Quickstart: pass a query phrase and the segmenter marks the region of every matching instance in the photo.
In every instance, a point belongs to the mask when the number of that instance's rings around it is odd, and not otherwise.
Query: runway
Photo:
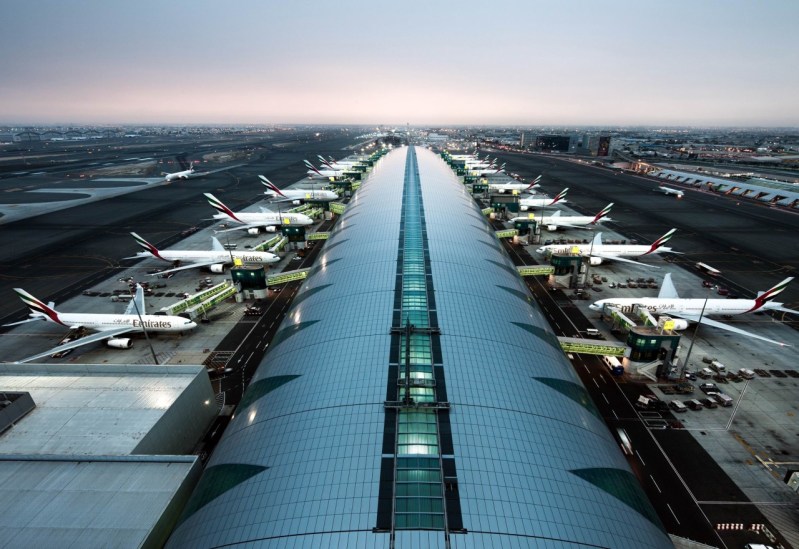
[[[331,155],[340,158],[352,153],[341,149],[354,143],[354,136],[332,132],[328,138],[292,140],[298,136],[282,135],[280,144],[269,142],[258,144],[246,139],[244,145],[252,149],[250,160],[243,166],[199,178],[173,181],[168,184],[151,186],[136,192],[119,195],[3,225],[0,229],[3,244],[0,248],[0,297],[0,324],[22,319],[27,313],[11,291],[15,287],[22,287],[42,300],[60,302],[78,293],[86,287],[121,270],[121,258],[135,254],[137,247],[129,233],[135,231],[157,245],[176,240],[175,236],[192,227],[208,225],[214,212],[203,196],[203,192],[211,192],[233,209],[242,208],[263,199],[263,188],[256,175],[263,174],[279,185],[298,180],[305,175],[304,158],[313,158],[316,154]],[[65,166],[54,166],[45,174],[10,177],[8,166],[0,178],[0,190],[19,194],[15,189],[52,184],[50,180],[70,173]],[[163,154],[197,156],[207,152],[209,144],[198,138],[190,146],[184,142],[175,144]]]

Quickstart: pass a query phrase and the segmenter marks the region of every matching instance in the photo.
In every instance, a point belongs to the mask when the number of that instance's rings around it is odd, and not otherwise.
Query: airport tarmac
[[[767,372],[766,376],[756,375],[755,379],[721,383],[712,379],[689,381],[694,387],[694,394],[666,394],[659,387],[670,388],[673,382],[649,379],[639,367],[654,375],[654,365],[625,362],[627,375],[616,383],[633,403],[639,394],[650,393],[665,401],[705,397],[698,386],[705,381],[716,383],[720,390],[734,399],[734,406],[677,413],[646,412],[641,418],[669,458],[671,465],[703,513],[720,534],[724,528],[737,528],[741,517],[752,518],[741,506],[752,505],[793,545],[799,546],[799,502],[796,494],[784,481],[785,474],[799,465],[799,413],[795,396],[799,393],[799,364],[796,353],[799,346],[799,332],[765,314],[749,314],[719,320],[732,325],[788,344],[784,347],[707,326],[692,327],[682,332],[677,356],[687,361],[687,371],[696,372],[709,365],[702,360],[716,359],[735,373],[741,368]],[[546,284],[562,289],[573,305],[609,341],[620,341],[599,313],[588,308],[595,301],[615,296],[634,297],[656,297],[666,272],[670,272],[680,297],[699,298],[720,298],[713,279],[675,262],[676,254],[666,253],[649,257],[638,265],[607,262],[589,268],[589,280],[596,275],[607,280],[584,289],[588,299],[581,299],[567,286],[569,277],[550,277]],[[659,428],[679,421],[681,432],[689,433],[714,461],[721,471],[713,474],[697,457],[696,452],[687,450],[685,440]],[[597,231],[571,229],[552,232],[542,230],[541,240],[563,239],[589,243]],[[740,491],[717,489],[707,485],[715,474],[726,475]],[[610,284],[642,279],[655,281],[656,288],[609,288]],[[535,251],[541,244],[524,244],[532,235],[518,237],[520,243],[537,262],[547,264],[546,256]],[[603,223],[600,227],[604,241],[627,238]],[[576,331],[586,337],[581,324],[574,319]],[[679,252],[678,244],[673,240],[668,243]],[[717,477],[720,488],[727,478]],[[710,288],[703,286],[702,281],[713,282]],[[571,209],[561,206],[567,216]],[[633,440],[642,440],[637,432]]]
[[[799,233],[799,213],[773,208],[737,198],[689,189],[682,200],[655,191],[658,183],[655,179],[613,171],[551,155],[509,153],[498,151],[490,153],[508,164],[507,172],[517,172],[526,180],[542,174],[541,191],[553,196],[565,187],[569,187],[569,206],[583,215],[596,213],[610,202],[614,203],[610,216],[614,222],[605,224],[627,239],[651,242],[672,226],[679,229],[668,245],[683,253],[675,262],[691,264],[700,260],[721,270],[725,284],[738,290],[741,295],[770,287],[788,276],[796,276],[799,271],[799,253],[795,235]],[[799,310],[799,284],[793,284],[780,298]]]
[[[0,324],[23,319],[23,309],[13,295],[13,287],[21,287],[45,301],[63,302],[105,278],[118,277],[126,265],[119,260],[136,252],[137,248],[129,233],[137,232],[158,246],[174,244],[181,232],[209,226],[214,211],[203,196],[203,192],[211,192],[235,210],[263,201],[263,186],[256,175],[264,174],[279,186],[304,177],[306,170],[301,160],[316,154],[343,156],[341,149],[355,142],[354,136],[333,134],[328,140],[294,141],[286,134],[284,142],[271,144],[257,150],[247,165],[204,177],[176,181],[54,212],[1,226],[4,246],[0,247],[0,295],[9,297],[0,301]],[[0,178],[0,190],[48,187],[64,173]],[[194,150],[207,151],[199,138],[191,145],[184,143],[174,144],[165,154],[179,155]]]

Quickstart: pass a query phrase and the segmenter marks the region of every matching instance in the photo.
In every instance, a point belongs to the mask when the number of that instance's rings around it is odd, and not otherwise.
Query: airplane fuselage
[[[168,174],[164,177],[166,181],[171,181],[177,179],[188,179],[191,174],[195,173],[193,169]]]
[[[223,264],[228,264],[237,259],[245,263],[251,263],[266,264],[278,262],[281,259],[276,255],[268,252],[250,251],[212,251],[172,250],[159,250],[159,257],[154,255],[150,252],[140,252],[141,257],[154,257],[169,261],[194,262],[200,262],[211,261]]]
[[[245,212],[235,212],[236,218],[234,219],[225,214],[215,214],[213,219],[229,221],[237,221],[243,224],[259,225],[266,226],[303,226],[310,225],[314,222],[311,218],[303,214],[291,213],[267,213]]]
[[[319,202],[325,202],[335,200],[339,198],[335,192],[321,189],[281,189],[282,197],[273,191],[266,191],[265,194],[272,198],[279,199],[285,197],[286,199],[302,201]]]
[[[530,208],[543,207],[552,205],[554,206],[553,202],[554,198],[525,198],[519,200],[520,208]],[[561,199],[556,202],[556,204],[562,204],[567,203],[567,199]]]
[[[197,325],[192,321],[183,317],[160,315],[141,315],[141,319],[136,315],[106,314],[76,313],[58,313],[58,322],[67,326],[80,326],[95,331],[101,331],[129,326],[138,331],[143,331],[143,327],[149,331],[166,332],[181,332],[193,329]],[[45,318],[52,322],[57,322],[47,317]]]
[[[757,305],[756,300],[746,299],[722,299],[678,298],[673,299],[663,298],[611,298],[613,299],[599,300],[589,307],[594,310],[600,310],[604,304],[619,309],[623,312],[631,311],[634,306],[644,307],[652,313],[659,314],[681,314],[698,316],[729,315],[738,315],[753,310]],[[759,310],[766,310],[770,308],[769,303],[765,303]]]
[[[489,184],[489,191],[495,191],[500,193],[511,192],[515,191],[520,193],[524,191],[528,191],[538,186],[536,185],[530,188],[530,185],[525,183],[508,183],[504,184]]]
[[[572,245],[549,245],[541,247],[537,250],[540,254],[549,251],[554,254],[578,254],[587,257],[593,252],[605,255],[624,257],[636,257],[645,255],[671,251],[670,247],[660,247],[650,252],[652,246],[640,245],[614,245],[604,244],[600,246],[594,245],[592,250],[591,244],[576,244]]]

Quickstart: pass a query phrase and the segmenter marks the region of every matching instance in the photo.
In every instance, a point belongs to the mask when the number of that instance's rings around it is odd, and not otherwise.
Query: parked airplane
[[[212,273],[223,273],[226,265],[235,264],[237,260],[243,263],[269,264],[280,261],[280,257],[270,252],[252,251],[242,251],[226,250],[217,238],[212,237],[212,250],[160,250],[137,234],[132,232],[131,234],[144,251],[138,252],[136,256],[128,257],[123,259],[134,259],[151,257],[175,263],[188,262],[188,264],[154,273],[161,274],[195,268],[207,267]]]
[[[361,166],[364,163],[361,161],[337,161],[330,157],[326,159],[320,155],[317,155],[317,157],[320,161],[322,165],[331,170],[338,171],[346,171],[354,169]]]
[[[480,176],[494,174],[499,173],[504,171],[506,164],[503,163],[500,167],[492,166],[482,168],[466,167],[467,171],[471,174]]]
[[[172,333],[190,330],[196,327],[196,323],[189,319],[180,316],[152,315],[146,314],[143,288],[138,284],[135,295],[129,303],[124,314],[74,313],[61,313],[55,310],[53,302],[47,305],[22,289],[18,288],[13,289],[32,312],[29,319],[6,325],[11,326],[36,321],[44,321],[56,323],[75,331],[82,330],[89,330],[97,333],[79,338],[44,352],[16,361],[17,362],[27,362],[74,348],[104,340],[109,347],[123,349],[131,347],[131,339],[118,337],[133,332],[143,332],[145,329],[152,332],[168,332]]]
[[[716,315],[737,315],[760,311],[774,310],[798,314],[799,311],[786,308],[772,300],[787,287],[794,277],[789,277],[765,292],[759,292],[755,299],[724,299],[680,298],[671,279],[671,273],[666,273],[658,297],[654,298],[633,297],[629,298],[610,298],[594,302],[589,308],[602,311],[605,306],[625,312],[631,310],[633,306],[644,307],[654,314],[676,317],[674,329],[681,330],[688,327],[688,322],[697,322],[739,334],[784,346],[786,344],[707,318]]]
[[[261,212],[233,212],[219,200],[210,193],[204,193],[211,206],[220,212],[214,215],[213,219],[232,221],[241,225],[224,231],[215,232],[226,232],[234,230],[247,230],[249,234],[259,234],[262,228],[267,232],[276,232],[276,227],[283,226],[305,226],[313,224],[313,220],[304,214],[289,212],[275,212],[266,210],[262,208]]]
[[[305,202],[328,202],[339,198],[335,192],[329,190],[319,189],[279,189],[264,176],[259,175],[263,185],[267,187],[266,195],[270,197],[270,201],[275,202],[283,202],[290,201],[294,204],[301,204]]]
[[[506,183],[492,183],[488,185],[489,191],[493,191],[502,194],[507,192],[512,193],[517,193],[528,192],[535,188],[540,187],[539,183],[542,177],[540,174],[535,180],[528,184],[526,183],[516,183],[512,182]]]
[[[675,195],[678,199],[684,197],[684,191],[660,185],[657,189],[667,195]]]
[[[557,203],[563,204],[567,202],[565,197],[569,188],[564,188],[560,193],[553,198],[523,198],[519,200],[519,204],[521,211],[526,211],[531,208],[544,208],[553,206]]]
[[[612,218],[606,217],[614,204],[612,202],[594,216],[563,216],[559,210],[550,216],[545,216],[535,219],[534,214],[528,214],[528,217],[516,217],[511,219],[512,222],[535,220],[550,231],[556,231],[559,227],[576,228],[591,228],[590,226],[596,225],[604,221],[610,221]]]
[[[315,178],[319,177],[327,179],[336,179],[346,177],[346,173],[345,170],[320,170],[308,161],[304,160],[305,165],[310,169],[306,172],[309,177]]]
[[[187,170],[171,173],[163,172],[166,181],[172,181],[178,179],[187,179],[195,173],[194,168],[194,163],[192,162]]]
[[[665,252],[678,253],[667,247],[662,246],[676,233],[676,228],[673,228],[650,245],[636,245],[630,244],[614,245],[602,244],[602,232],[596,233],[592,244],[558,245],[549,245],[538,248],[536,252],[543,253],[549,250],[553,253],[578,254],[584,257],[588,257],[590,265],[599,265],[605,260],[617,261],[638,264],[639,262],[628,259],[624,257],[638,257]]]

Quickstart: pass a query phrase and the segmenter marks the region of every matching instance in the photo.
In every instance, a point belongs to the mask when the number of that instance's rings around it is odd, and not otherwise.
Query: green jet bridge
[[[160,310],[169,315],[186,314],[192,319],[198,318],[211,309],[223,301],[236,294],[236,288],[226,281],[191,296],[167,307],[164,307]]]
[[[627,353],[628,348],[626,344],[622,343],[617,343],[604,340],[595,340],[580,338],[558,337],[558,340],[564,352],[569,353],[578,353],[596,355],[614,356],[622,359]]]

